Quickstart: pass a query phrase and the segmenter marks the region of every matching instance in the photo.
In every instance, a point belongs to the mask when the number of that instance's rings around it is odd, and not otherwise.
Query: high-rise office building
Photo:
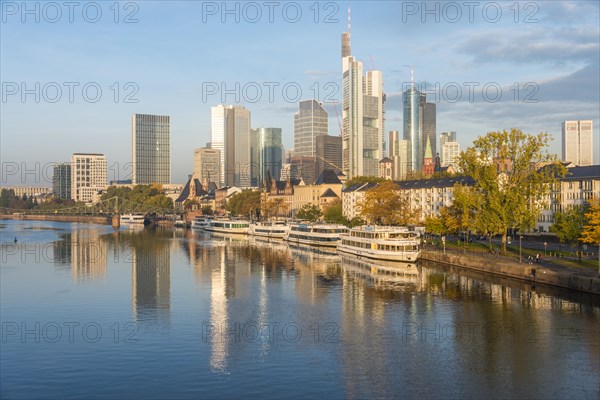
[[[441,149],[445,142],[456,142],[456,132],[454,131],[449,131],[445,132],[441,132],[440,135],[440,139],[439,144],[440,142],[440,147]]]
[[[218,105],[211,108],[211,144],[212,148],[219,150],[221,159],[221,172],[220,186],[230,186],[249,187],[251,183],[250,142],[250,111],[241,106],[230,106]]]
[[[460,155],[460,146],[458,142],[452,141],[448,141],[443,144],[442,150],[441,161],[442,159],[441,166],[443,167],[452,166],[455,170],[458,166],[458,159]]]
[[[423,167],[423,162],[427,139],[429,138],[432,154],[435,154],[437,149],[436,142],[436,104],[426,102],[426,95],[420,92],[414,83],[414,76],[411,68],[411,85],[403,94],[403,112],[404,120],[403,124],[404,134],[404,139],[410,141],[411,149],[411,158],[410,171],[421,171]]]
[[[134,114],[132,118],[132,161],[133,165],[132,178],[132,184],[150,184],[155,183],[166,184],[170,184],[171,167],[170,162],[170,116],[139,114]]]
[[[53,169],[53,180],[52,178],[54,196],[59,199],[71,199],[71,164],[66,163],[55,165]]]
[[[443,167],[444,164],[443,151],[443,147],[446,142],[456,142],[456,132],[454,131],[448,131],[446,132],[441,132],[440,134],[439,147],[439,151],[441,159],[441,163]]]
[[[342,172],[342,138],[339,136],[330,136],[319,136],[317,139],[316,153],[317,163],[316,175],[318,178],[325,169],[335,170],[337,172]]]
[[[104,154],[88,153],[73,153],[71,160],[71,197],[73,200],[87,203],[91,202],[94,195],[107,187],[107,162]]]
[[[397,180],[401,180],[406,179],[408,171],[411,171],[411,150],[410,141],[401,139],[401,136],[399,131],[394,130],[389,132],[388,145],[388,151],[389,157],[393,163],[392,179]]]
[[[422,139],[421,143],[426,144],[428,139],[430,144],[432,155],[435,156],[437,152],[437,148],[436,144],[437,140],[436,127],[436,103],[431,103],[426,101],[426,95],[422,94],[421,98],[421,102],[422,124]],[[423,149],[423,153],[425,153],[425,149]]]
[[[416,171],[420,171],[422,167],[422,154],[421,150],[422,146],[422,121],[420,109],[421,99],[421,94],[414,84],[411,76],[411,86],[403,94],[403,132],[404,140],[410,141],[410,149],[411,157],[408,170],[411,172]]]
[[[383,79],[381,71],[368,71],[366,75],[363,74],[363,63],[351,55],[350,44],[350,30],[342,34],[342,133],[343,149],[342,153],[343,165],[343,173],[349,178],[366,175],[377,176],[379,172],[379,161],[383,155],[383,121],[385,96],[383,92]]]
[[[290,160],[290,175],[291,179],[302,179],[305,184],[312,185],[317,180],[318,176],[316,173],[317,164],[316,161],[316,157],[312,157],[292,156]]]
[[[588,166],[593,164],[593,120],[573,120],[562,122],[562,159],[566,162],[571,162],[579,166]]]
[[[279,180],[281,176],[282,162],[282,132],[281,128],[258,128],[251,130],[251,185],[255,187],[259,186],[266,181],[268,175],[273,179]]]
[[[305,100],[299,102],[299,111],[294,114],[294,151],[296,156],[301,156],[314,157],[316,153],[316,145],[317,137],[328,135],[328,115],[324,108],[316,100]]]
[[[221,163],[220,150],[211,148],[204,147],[206,148],[198,148],[194,150],[194,169],[193,178],[197,179],[201,182],[206,179],[210,182],[219,182],[221,174]]]

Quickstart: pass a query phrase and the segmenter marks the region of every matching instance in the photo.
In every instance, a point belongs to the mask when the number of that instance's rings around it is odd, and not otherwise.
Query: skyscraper
[[[449,131],[440,133],[439,150],[442,166],[444,166],[443,149],[445,143],[448,142],[456,142],[456,132],[454,131]]]
[[[426,148],[427,139],[429,139],[432,154],[435,155],[437,151],[436,140],[436,104],[426,102],[426,94],[420,92],[414,82],[414,73],[411,67],[411,83],[409,88],[403,93],[404,139],[410,141],[411,149],[411,160],[410,171],[421,171],[423,168],[423,161]]]
[[[342,172],[342,138],[339,136],[320,136],[317,138],[316,155],[316,159],[317,166],[316,175],[318,178],[325,169],[331,169],[337,172]]]
[[[563,161],[567,162],[571,162],[579,166],[587,166],[593,164],[593,120],[573,120],[571,121],[566,121],[562,123],[562,153]]]
[[[197,179],[201,182],[206,179],[210,182],[220,182],[221,170],[220,166],[221,162],[220,151],[216,149],[204,147],[206,148],[198,148],[194,150],[194,171],[193,178]]]
[[[303,156],[314,157],[316,153],[316,145],[317,137],[328,135],[328,115],[324,108],[316,100],[305,100],[299,102],[299,111],[294,114],[294,152],[296,156]]]
[[[92,201],[93,196],[100,191],[105,189],[107,185],[107,163],[104,154],[88,153],[73,153],[71,160],[71,198],[76,201],[84,202],[88,203]]]
[[[259,186],[266,181],[268,174],[272,179],[279,180],[281,175],[282,161],[282,132],[281,128],[259,128],[251,130],[251,155],[252,177],[251,186]]]
[[[383,91],[383,79],[381,71],[368,71],[365,77],[363,73],[363,63],[351,55],[350,40],[350,25],[348,31],[342,34],[342,117],[343,123],[342,132],[343,150],[342,154],[343,164],[343,171],[347,178],[364,175],[377,176],[379,172],[379,161],[383,155],[383,110],[385,97]]]
[[[393,163],[392,179],[397,180],[401,180],[406,179],[408,171],[410,170],[411,164],[411,150],[410,141],[401,139],[400,132],[398,131],[389,131],[388,148],[389,157]]]
[[[221,173],[220,186],[234,186],[249,187],[251,183],[250,144],[250,111],[241,106],[230,106],[218,105],[211,108],[211,144],[212,148],[219,150],[221,159]]]
[[[132,160],[133,164],[132,179],[132,184],[149,184],[153,183],[170,184],[170,117],[157,115],[134,114],[132,118]]]
[[[52,178],[54,197],[61,199],[71,199],[71,165],[67,163],[55,165],[53,169],[53,180]]]
[[[421,143],[426,144],[428,139],[429,139],[432,155],[435,156],[437,152],[436,141],[437,143],[436,124],[436,103],[430,103],[426,101],[426,95],[422,93],[421,100],[421,104],[420,104],[422,116],[422,139]],[[423,153],[426,151],[423,149]]]

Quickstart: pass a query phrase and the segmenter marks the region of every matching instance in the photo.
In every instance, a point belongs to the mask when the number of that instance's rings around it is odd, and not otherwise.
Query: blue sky
[[[382,69],[387,97],[385,130],[402,129],[401,89],[410,79],[409,65],[414,65],[416,81],[427,89],[431,100],[437,95],[437,131],[455,130],[463,150],[478,136],[489,131],[516,127],[531,133],[547,131],[555,137],[550,150],[560,155],[561,120],[570,119],[593,119],[595,162],[599,163],[600,87],[600,9],[597,2],[532,1],[528,2],[476,2],[471,19],[465,2],[427,2],[433,13],[425,14],[420,2],[274,2],[273,22],[269,22],[269,8],[265,3],[227,2],[227,8],[240,11],[225,15],[222,2],[173,2],[151,1],[123,2],[77,2],[70,22],[69,9],[58,1],[60,14],[47,2],[27,2],[30,14],[24,13],[23,3],[2,1],[2,22],[0,26],[1,132],[2,184],[50,185],[43,170],[47,163],[68,161],[73,152],[100,152],[108,157],[109,179],[126,178],[127,163],[131,162],[131,116],[134,112],[171,115],[172,182],[183,182],[193,167],[193,149],[210,141],[210,107],[221,102],[221,86],[234,91],[239,86],[240,103],[251,110],[252,127],[282,127],[286,147],[292,147],[296,91],[300,87],[301,98],[340,99],[340,34],[346,30],[348,3],[352,11],[352,53],[370,69]],[[339,135],[339,126],[333,104],[327,104],[330,135]],[[39,104],[32,93],[21,97],[23,85],[36,93],[36,81],[39,85]],[[225,97],[227,105],[237,103],[232,92]],[[103,91],[97,102],[92,102],[97,86]],[[16,164],[18,171],[40,171],[25,175],[11,172]],[[75,88],[71,103],[68,84]],[[127,16],[138,22],[123,23]],[[87,99],[81,89],[88,84]],[[216,95],[206,90],[218,86]],[[62,97],[57,97],[56,86],[60,86]],[[138,103],[126,102],[126,95]],[[487,101],[481,92],[486,87]],[[270,100],[269,87],[274,89]]]

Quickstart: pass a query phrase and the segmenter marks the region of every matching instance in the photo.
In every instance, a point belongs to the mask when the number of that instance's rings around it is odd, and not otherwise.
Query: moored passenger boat
[[[277,239],[283,239],[284,236],[288,229],[288,228],[283,221],[274,221],[272,222],[259,222],[250,224],[249,230],[249,234],[251,235],[268,238]]]
[[[192,222],[191,224],[191,228],[199,230],[204,229],[209,225],[210,219],[202,216],[196,216]]]
[[[249,228],[249,221],[244,220],[219,219],[221,220],[211,220],[205,228],[206,231],[213,232],[229,234],[248,234]]]
[[[336,242],[340,240],[340,235],[347,232],[348,228],[343,225],[317,224],[292,223],[289,227],[287,232],[284,237],[284,240],[296,244],[303,244],[317,246],[334,247],[336,246]]]
[[[129,224],[144,225],[145,223],[145,215],[143,214],[124,214],[120,216],[120,223],[123,224]]]
[[[341,239],[337,244],[338,251],[364,257],[375,259],[393,261],[415,262],[420,258],[421,252],[421,242],[419,233],[402,227],[391,227],[364,226],[350,229],[348,233],[341,235]]]

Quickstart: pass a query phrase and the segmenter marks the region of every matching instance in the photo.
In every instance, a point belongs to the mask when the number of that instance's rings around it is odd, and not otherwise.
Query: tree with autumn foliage
[[[582,240],[587,243],[597,244],[599,251],[599,275],[600,273],[600,198],[592,198],[587,212],[585,215],[586,222],[581,236]]]
[[[405,225],[414,224],[418,222],[420,214],[419,210],[413,210],[411,206],[410,197],[410,193],[401,193],[397,184],[392,181],[386,180],[370,190],[366,191],[364,199],[360,203],[360,214],[370,223],[388,225]]]
[[[579,258],[580,263],[582,259],[582,247],[581,235],[586,222],[586,207],[582,205],[575,205],[562,212],[558,212],[554,214],[554,223],[550,226],[550,231],[556,234],[561,243],[570,242],[577,242]]]
[[[467,175],[473,178],[475,182],[473,189],[475,200],[474,213],[477,217],[472,227],[479,230],[487,230],[490,235],[502,235],[502,253],[506,254],[507,235],[509,230],[527,230],[533,228],[541,211],[548,206],[547,201],[550,188],[565,172],[564,166],[548,153],[548,146],[551,139],[547,133],[540,133],[536,135],[526,134],[514,128],[509,131],[490,132],[486,135],[478,137],[470,148],[463,152],[459,158],[459,168]]]

